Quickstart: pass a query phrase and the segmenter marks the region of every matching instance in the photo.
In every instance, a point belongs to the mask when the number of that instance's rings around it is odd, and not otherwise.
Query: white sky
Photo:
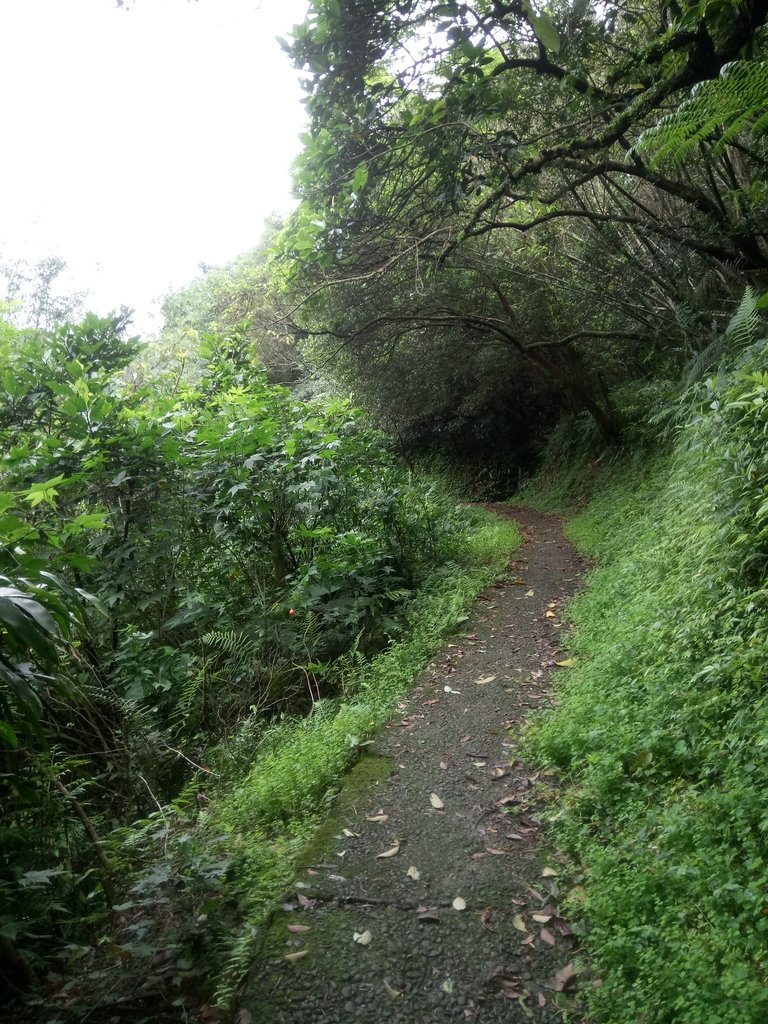
[[[69,262],[72,288],[90,289],[89,306],[101,314],[124,303],[137,309],[135,326],[147,334],[160,327],[160,310],[152,301],[195,277],[200,262],[222,263],[257,244],[266,216],[291,209],[290,164],[297,154],[304,116],[297,76],[274,37],[288,35],[307,10],[307,0],[132,0],[128,9],[116,9],[115,0],[0,0],[0,106],[4,143],[0,166],[0,252],[7,259],[60,255]]]

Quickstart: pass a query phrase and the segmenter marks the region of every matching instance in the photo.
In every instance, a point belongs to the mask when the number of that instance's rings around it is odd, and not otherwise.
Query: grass
[[[535,726],[527,742],[540,763],[558,768],[571,783],[557,827],[560,842],[582,863],[586,881],[572,912],[584,918],[585,945],[602,984],[584,995],[589,1020],[597,1024],[760,1024],[768,1019],[768,614],[766,518],[768,511],[768,376],[761,371],[768,359],[765,350],[748,366],[709,386],[681,428],[675,450],[642,465],[617,462],[601,473],[588,506],[567,528],[574,543],[598,559],[586,590],[569,609],[575,628],[570,653],[578,665],[562,677],[559,708]],[[550,480],[543,493],[555,494]]]

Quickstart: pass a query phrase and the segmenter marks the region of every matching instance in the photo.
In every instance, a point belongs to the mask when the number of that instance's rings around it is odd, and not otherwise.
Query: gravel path
[[[585,564],[564,539],[557,519],[506,506],[488,506],[500,514],[516,518],[526,538],[505,578],[481,596],[458,637],[448,643],[403,699],[397,713],[350,777],[292,892],[275,916],[259,963],[251,974],[239,1004],[239,1024],[352,1024],[436,1024],[547,1021],[558,1019],[557,992],[577,984],[569,968],[575,944],[567,922],[559,915],[558,896],[565,872],[541,829],[542,799],[534,793],[539,777],[517,757],[517,734],[533,708],[548,704],[550,672],[558,658],[561,604],[577,589]]]

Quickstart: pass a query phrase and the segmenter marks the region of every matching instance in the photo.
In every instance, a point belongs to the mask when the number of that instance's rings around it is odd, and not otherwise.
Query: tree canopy
[[[513,365],[529,363],[566,404],[589,410],[607,438],[618,429],[601,394],[600,374],[613,377],[663,352],[674,361],[687,360],[728,316],[746,281],[762,279],[768,267],[764,103],[768,73],[761,57],[768,4],[761,0],[745,3],[559,3],[535,7],[527,2],[410,2],[381,5],[317,0],[304,24],[295,28],[290,50],[305,77],[309,126],[296,177],[302,205],[283,235],[283,251],[300,286],[298,323],[305,331],[359,350],[395,353],[400,342],[453,335],[457,349],[492,341]]]

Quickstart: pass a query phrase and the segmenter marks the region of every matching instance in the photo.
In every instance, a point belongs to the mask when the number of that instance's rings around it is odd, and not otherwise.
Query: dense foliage
[[[0,744],[3,827],[0,833],[1,967],[5,980],[22,987],[57,945],[87,943],[89,928],[120,929],[113,907],[135,908],[122,900],[133,871],[150,860],[156,881],[148,889],[157,898],[157,850],[143,832],[112,833],[160,806],[167,850],[171,815],[161,806],[180,794],[188,780],[218,778],[204,762],[224,757],[228,786],[246,770],[265,728],[282,716],[308,714],[347,694],[349,669],[386,647],[403,626],[403,611],[436,566],[450,562],[462,549],[469,519],[434,487],[414,480],[395,460],[386,441],[343,401],[301,402],[283,387],[269,385],[236,336],[205,336],[195,354],[199,370],[193,385],[177,371],[146,377],[137,340],[125,337],[125,315],[58,326],[44,333],[3,326],[3,372],[0,413],[3,459],[0,528]],[[291,785],[303,808],[325,790],[356,748],[345,742],[304,795],[298,777]],[[202,853],[198,864],[216,864],[197,886],[198,896],[221,883],[222,856]],[[129,957],[159,948],[122,937],[115,955]],[[210,797],[195,803],[200,783],[194,783],[182,802],[186,822]],[[178,873],[189,853],[182,843],[165,869],[167,880]],[[280,813],[296,817],[289,801]],[[227,927],[237,932],[237,913]]]
[[[588,411],[607,442],[621,435],[622,416],[609,397],[615,386],[650,376],[665,364],[679,368],[720,334],[748,278],[765,274],[766,250],[764,2],[641,3],[411,2],[378,5],[321,0],[294,33],[289,49],[305,77],[310,122],[296,178],[302,203],[282,235],[285,269],[298,304],[295,323],[379,411],[383,421],[413,448],[431,447],[472,462],[479,444],[495,438],[514,464],[531,452],[553,407]],[[426,387],[399,393],[392,381],[408,379],[418,365]]]
[[[561,838],[583,865],[584,882],[573,894],[573,913],[586,922],[585,942],[603,986],[589,990],[590,1020],[621,1024],[643,1020],[651,1024],[743,1024],[767,1019],[768,923],[765,910],[768,783],[766,672],[768,635],[766,569],[768,353],[764,325],[751,336],[747,352],[687,394],[678,409],[675,451],[655,456],[652,468],[618,461],[593,488],[593,501],[569,528],[574,540],[599,559],[585,593],[573,603],[575,668],[569,669],[558,712],[536,730],[533,745],[539,757],[563,770],[574,783],[557,827]],[[749,306],[755,328],[755,311],[748,296],[738,318],[748,338]],[[583,486],[588,469],[580,459]],[[731,348],[741,348],[732,333]]]

